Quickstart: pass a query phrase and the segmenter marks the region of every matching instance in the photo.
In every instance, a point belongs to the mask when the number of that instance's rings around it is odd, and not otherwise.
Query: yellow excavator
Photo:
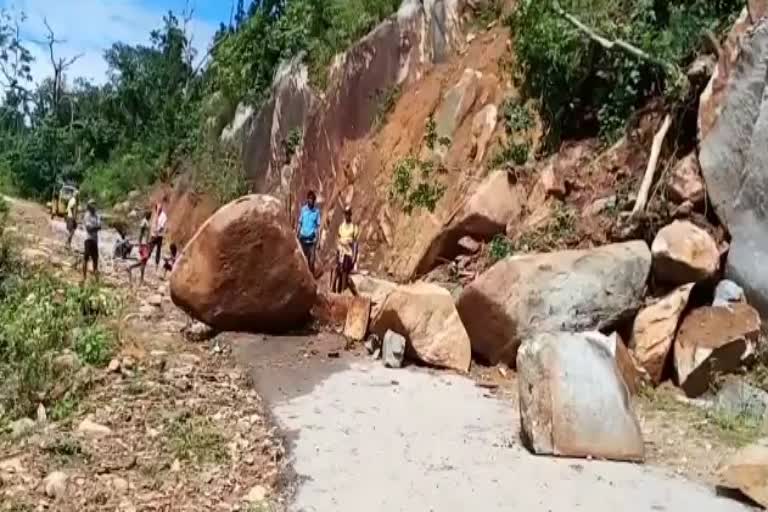
[[[51,202],[51,217],[62,217],[66,216],[67,206],[69,201],[73,196],[77,192],[78,188],[72,185],[67,184],[63,184],[54,195]]]

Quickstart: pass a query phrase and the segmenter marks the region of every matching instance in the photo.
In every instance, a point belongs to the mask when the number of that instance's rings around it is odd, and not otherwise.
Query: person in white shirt
[[[101,229],[101,220],[96,210],[96,206],[94,200],[89,200],[86,211],[84,215],[84,225],[86,236],[84,243],[83,280],[87,278],[87,270],[88,262],[91,261],[93,265],[93,271],[97,281],[99,276],[98,262],[99,258],[98,239],[98,234]]]
[[[75,191],[69,200],[67,205],[66,216],[66,226],[68,234],[67,241],[67,248],[71,250],[71,243],[75,232],[77,228],[77,222],[76,217],[77,213],[78,199],[79,192]]]
[[[156,215],[154,227],[151,240],[150,241],[150,253],[155,250],[155,256],[156,268],[159,269],[163,242],[165,236],[168,217],[165,210],[165,198],[163,201],[156,206]]]

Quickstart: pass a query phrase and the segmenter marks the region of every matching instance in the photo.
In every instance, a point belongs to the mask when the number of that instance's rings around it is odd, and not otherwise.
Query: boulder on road
[[[387,329],[382,342],[382,357],[384,365],[389,368],[398,368],[402,367],[405,355],[406,345],[407,347],[406,339],[402,336]]]
[[[673,284],[683,284],[705,280],[714,276],[719,266],[720,255],[717,245],[714,240],[707,232],[688,221],[675,221],[659,231],[652,245],[654,275],[661,281]]]
[[[193,317],[220,331],[283,332],[298,326],[306,321],[316,297],[316,284],[309,270],[293,231],[278,200],[267,195],[248,195],[221,208],[203,224],[184,250],[171,277],[171,293],[174,303]]]
[[[468,371],[471,358],[471,350],[469,338],[457,311],[450,293],[442,287],[429,283],[419,282],[411,285],[400,286],[389,294],[372,326],[372,331],[382,339],[388,330],[402,334],[408,342],[407,353],[423,362],[432,365],[464,372]]]
[[[640,307],[651,265],[650,251],[644,242],[638,241],[605,246],[593,249],[509,257],[499,262],[465,288],[458,301],[458,311],[472,342],[472,351],[494,366],[500,362],[514,364],[518,347],[523,340],[537,332],[562,330],[577,331],[609,328],[637,311]]]
[[[763,507],[768,509],[768,438],[764,438],[753,444],[742,449],[727,459],[721,466],[718,471],[721,486],[731,489],[737,489]]]
[[[368,330],[371,308],[371,299],[362,296],[352,297],[348,308],[344,326],[344,336],[353,341],[361,341],[365,339]]]
[[[393,282],[366,275],[358,274],[352,274],[350,277],[355,289],[359,295],[369,298],[372,303],[371,318],[377,317],[383,304],[390,293],[397,288],[397,284]]]
[[[636,417],[631,408],[627,389],[616,365],[615,356],[617,337],[608,338],[598,333],[571,333],[560,332],[539,334],[524,341],[517,356],[522,431],[525,442],[534,453],[573,457],[591,457],[616,460],[641,461],[644,457],[644,446],[641,431]]]
[[[687,305],[694,284],[687,284],[675,290],[657,302],[641,310],[634,321],[630,343],[638,361],[647,372],[653,384],[658,385],[662,380],[664,368],[668,358],[680,321],[681,316]]]
[[[758,312],[748,304],[739,303],[726,307],[705,307],[694,310],[685,318],[679,328],[674,347],[674,360],[680,386],[689,397],[697,397],[708,391],[717,375],[731,373],[739,369],[745,359],[755,353],[760,333],[761,322]]]

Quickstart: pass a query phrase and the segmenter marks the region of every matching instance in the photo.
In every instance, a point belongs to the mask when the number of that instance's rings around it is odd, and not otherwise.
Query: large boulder
[[[452,138],[456,129],[466,117],[475,101],[477,96],[479,85],[479,81],[482,76],[481,72],[471,69],[465,69],[461,79],[451,88],[446,92],[435,114],[435,130],[438,137],[443,137]]]
[[[534,453],[573,457],[591,457],[608,459],[638,461],[644,458],[644,446],[641,431],[636,417],[630,406],[629,395],[614,359],[616,336],[609,338],[597,333],[540,333],[524,342],[517,356],[517,364],[519,379],[521,421],[524,440]]]
[[[262,195],[250,195],[237,200],[221,208],[202,226],[182,252],[171,277],[171,292],[174,303],[193,317],[218,330],[226,331],[283,332],[301,325],[308,317],[316,296],[316,284],[309,270],[293,230],[289,224],[281,204],[277,199]]]
[[[718,471],[721,486],[732,489],[737,489],[763,507],[768,509],[768,438],[764,438],[753,444],[742,449],[730,457],[723,463]]]
[[[761,324],[759,314],[747,304],[738,303],[725,307],[705,307],[694,310],[681,323],[674,345],[674,360],[679,382],[686,394],[691,397],[698,397],[709,390],[717,375],[731,373],[739,369],[747,357],[755,354],[760,334]]]
[[[705,199],[706,195],[705,187],[700,174],[700,168],[697,154],[692,152],[677,163],[670,175],[668,183],[668,194],[672,200],[681,203],[688,201],[695,205],[702,203]]]
[[[714,240],[707,232],[688,221],[675,221],[660,230],[653,242],[652,247],[654,275],[661,281],[677,285],[705,280],[714,276],[718,269],[720,256],[717,245]]]
[[[764,272],[763,263],[768,257],[768,203],[764,200],[768,189],[768,125],[768,97],[766,93],[766,78],[768,74],[768,21],[760,19],[760,14],[765,14],[764,2],[755,2],[757,15],[752,9],[742,17],[738,40],[727,45],[732,51],[723,52],[720,68],[728,73],[716,71],[719,89],[716,114],[709,130],[702,130],[705,135],[700,144],[700,162],[708,193],[716,214],[728,228],[732,239],[726,267],[726,276],[743,286],[749,300],[764,316],[768,315],[768,273]],[[728,59],[729,67],[722,66],[723,57]],[[747,30],[753,22],[757,24]]]
[[[400,286],[389,294],[372,326],[372,331],[382,339],[388,330],[402,334],[408,342],[408,353],[422,362],[439,367],[452,369],[462,372],[468,371],[471,359],[471,350],[469,338],[459,316],[450,293],[445,289],[430,283],[419,282],[411,285]]]
[[[522,340],[540,331],[576,331],[608,328],[636,312],[640,307],[651,265],[650,251],[644,242],[637,241],[605,246],[595,249],[515,256],[502,260],[480,276],[464,290],[458,301],[459,314],[471,338],[473,351],[491,364],[502,362],[514,364],[518,347]]]
[[[630,344],[638,361],[647,372],[652,382],[657,385],[661,382],[665,365],[667,361],[677,331],[681,316],[688,303],[693,284],[687,284],[675,290],[657,302],[643,309],[636,317],[633,326]]]

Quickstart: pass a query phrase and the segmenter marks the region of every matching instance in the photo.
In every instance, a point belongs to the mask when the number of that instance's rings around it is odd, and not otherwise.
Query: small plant
[[[79,399],[74,396],[67,397],[54,403],[51,413],[51,417],[53,421],[62,421],[72,416],[72,415],[77,409],[79,405]]]
[[[113,350],[113,338],[111,333],[101,325],[95,324],[81,329],[77,334],[74,346],[74,349],[82,361],[93,366],[103,366],[110,360]]]
[[[171,422],[166,432],[169,447],[177,458],[200,464],[207,463],[219,463],[226,460],[225,440],[211,420],[205,417],[200,416],[182,415]]]
[[[510,97],[503,102],[499,115],[504,124],[505,129],[508,134],[514,134],[527,131],[533,127],[533,119],[530,111],[526,106],[518,103]]]
[[[398,203],[405,212],[410,215],[415,209],[423,208],[431,212],[435,210],[437,204],[445,192],[445,185],[433,183],[434,167],[430,162],[422,162],[413,157],[407,157],[396,164],[393,173],[393,179],[389,195],[391,201]]]
[[[283,142],[285,153],[286,160],[290,161],[291,159],[296,153],[302,143],[303,137],[302,131],[300,127],[295,127],[290,130],[287,136]]]
[[[475,25],[481,28],[488,26],[491,23],[499,19],[502,13],[502,0],[489,0],[484,2],[480,2],[475,11],[473,20]]]
[[[494,263],[506,258],[512,253],[512,245],[509,239],[502,235],[496,235],[492,240],[490,244],[490,250],[489,252],[490,258]]]
[[[430,150],[434,150],[438,137],[436,129],[436,123],[433,116],[431,114],[427,121],[426,128],[425,141],[426,145]]]
[[[450,146],[452,141],[450,137],[443,136],[438,139],[438,143],[442,146],[446,147]]]
[[[67,464],[73,459],[87,460],[90,458],[88,454],[77,439],[69,437],[55,439],[51,444],[45,446],[44,451],[52,456],[61,464]]]
[[[518,238],[513,245],[514,251],[523,253],[536,252],[545,252],[564,247],[575,238],[576,230],[575,225],[576,219],[576,215],[570,208],[558,203],[548,224],[539,228],[525,233]]]
[[[394,108],[401,94],[401,89],[399,85],[396,85],[383,91],[378,98],[378,105],[376,114],[374,118],[374,128],[379,128],[385,123],[389,114]]]
[[[523,165],[528,161],[530,152],[530,145],[527,143],[520,144],[510,143],[502,146],[500,150],[498,150],[490,160],[488,164],[491,168],[496,168],[504,166],[510,162],[516,165]]]

